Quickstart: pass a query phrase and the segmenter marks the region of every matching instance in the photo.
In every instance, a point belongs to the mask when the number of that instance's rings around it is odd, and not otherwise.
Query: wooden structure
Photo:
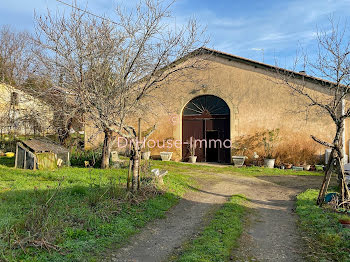
[[[69,156],[69,150],[59,145],[53,143],[49,141],[40,140],[36,139],[26,140],[27,141],[18,142],[16,148],[16,155],[15,166],[16,168],[31,169],[35,170],[38,169],[54,169],[61,165],[70,165]]]

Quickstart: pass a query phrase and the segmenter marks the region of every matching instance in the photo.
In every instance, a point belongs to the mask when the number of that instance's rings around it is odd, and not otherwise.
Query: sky
[[[346,21],[350,15],[350,0],[255,0],[177,0],[172,7],[172,13],[174,24],[182,25],[190,18],[196,18],[201,25],[206,28],[206,33],[211,41],[206,46],[214,49],[258,61],[274,65],[277,61],[278,65],[282,67],[291,68],[297,52],[301,47],[311,57],[316,54],[317,46],[316,37],[318,28],[329,30],[329,17],[333,16],[336,20]],[[34,27],[34,9],[37,14],[43,14],[49,10],[65,10],[65,6],[55,0],[0,0],[0,26],[7,24],[18,30],[27,30],[33,33]],[[119,4],[132,8],[137,0],[88,0],[88,9],[94,13],[108,16],[113,18],[115,7]],[[75,0],[80,4],[85,4],[86,0]],[[63,0],[69,3],[71,0]]]

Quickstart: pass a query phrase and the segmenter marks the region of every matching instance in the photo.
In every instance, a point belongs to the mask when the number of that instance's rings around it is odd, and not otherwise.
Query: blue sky
[[[315,52],[316,43],[315,38],[317,27],[326,29],[329,24],[328,19],[330,15],[345,20],[349,18],[350,0],[292,0],[288,1],[274,0],[215,0],[178,0],[173,7],[174,22],[181,24],[190,17],[195,17],[202,25],[207,27],[207,33],[211,39],[208,47],[259,61],[263,61],[264,52],[264,63],[275,64],[275,58],[281,67],[290,67],[297,50],[301,45],[311,57]],[[33,14],[35,9],[38,14],[45,13],[47,8],[54,10],[64,10],[64,6],[54,0],[0,0],[0,25],[9,24],[20,30],[25,29],[33,32]],[[89,9],[95,13],[113,16],[113,10],[117,3],[120,2],[131,7],[136,1],[132,0],[88,0]],[[77,0],[78,3],[85,3],[85,0]]]

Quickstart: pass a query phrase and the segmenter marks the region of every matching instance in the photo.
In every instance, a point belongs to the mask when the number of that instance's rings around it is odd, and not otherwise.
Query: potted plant
[[[150,151],[148,146],[146,143],[145,150],[140,154],[142,155],[142,159],[147,160],[149,160],[151,155],[151,151]]]
[[[189,160],[190,163],[196,163],[197,156],[195,156],[196,147],[196,143],[194,138],[192,137],[190,138],[189,149],[190,153]]]
[[[173,152],[165,151],[161,152],[160,153],[160,154],[162,161],[170,161],[172,156]],[[166,141],[164,142],[170,141],[168,140],[173,140],[173,138],[168,138],[164,140]],[[167,149],[169,148],[167,147],[166,147]]]
[[[263,138],[263,140],[265,152],[264,166],[270,168],[274,168],[275,160],[274,156],[273,158],[274,153],[274,149],[275,143],[278,137],[279,129],[271,129],[273,130],[268,130],[265,134]]]
[[[151,153],[150,149],[148,145],[148,140],[149,136],[153,133],[156,127],[155,124],[154,126],[149,128],[146,130],[142,132],[142,137],[144,138],[142,146],[143,148],[143,152],[142,150],[141,155],[142,159],[147,160],[149,160],[151,155]]]
[[[160,154],[162,161],[170,161],[172,156],[172,153],[174,152],[162,151],[164,152],[160,152]]]
[[[244,147],[242,148],[238,146],[238,147],[235,148],[235,150],[238,154],[237,155],[233,155],[232,157],[232,161],[234,165],[234,166],[238,167],[242,167],[243,166],[245,161],[247,158],[248,157],[244,156],[244,152],[245,152],[247,148]]]
[[[289,163],[285,163],[283,164],[285,167],[285,169],[291,169],[293,165],[294,164]]]
[[[304,162],[302,166],[304,170],[309,171],[311,167],[311,165],[310,165],[305,162]]]

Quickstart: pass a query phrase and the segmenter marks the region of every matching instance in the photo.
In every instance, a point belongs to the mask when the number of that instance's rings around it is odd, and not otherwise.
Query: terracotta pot
[[[350,230],[350,220],[340,219],[339,220],[340,224],[345,228],[349,228]]]
[[[288,163],[289,164],[282,164],[284,165],[286,169],[291,169],[293,165]]]
[[[344,225],[350,225],[350,219],[339,219],[339,222]]]

